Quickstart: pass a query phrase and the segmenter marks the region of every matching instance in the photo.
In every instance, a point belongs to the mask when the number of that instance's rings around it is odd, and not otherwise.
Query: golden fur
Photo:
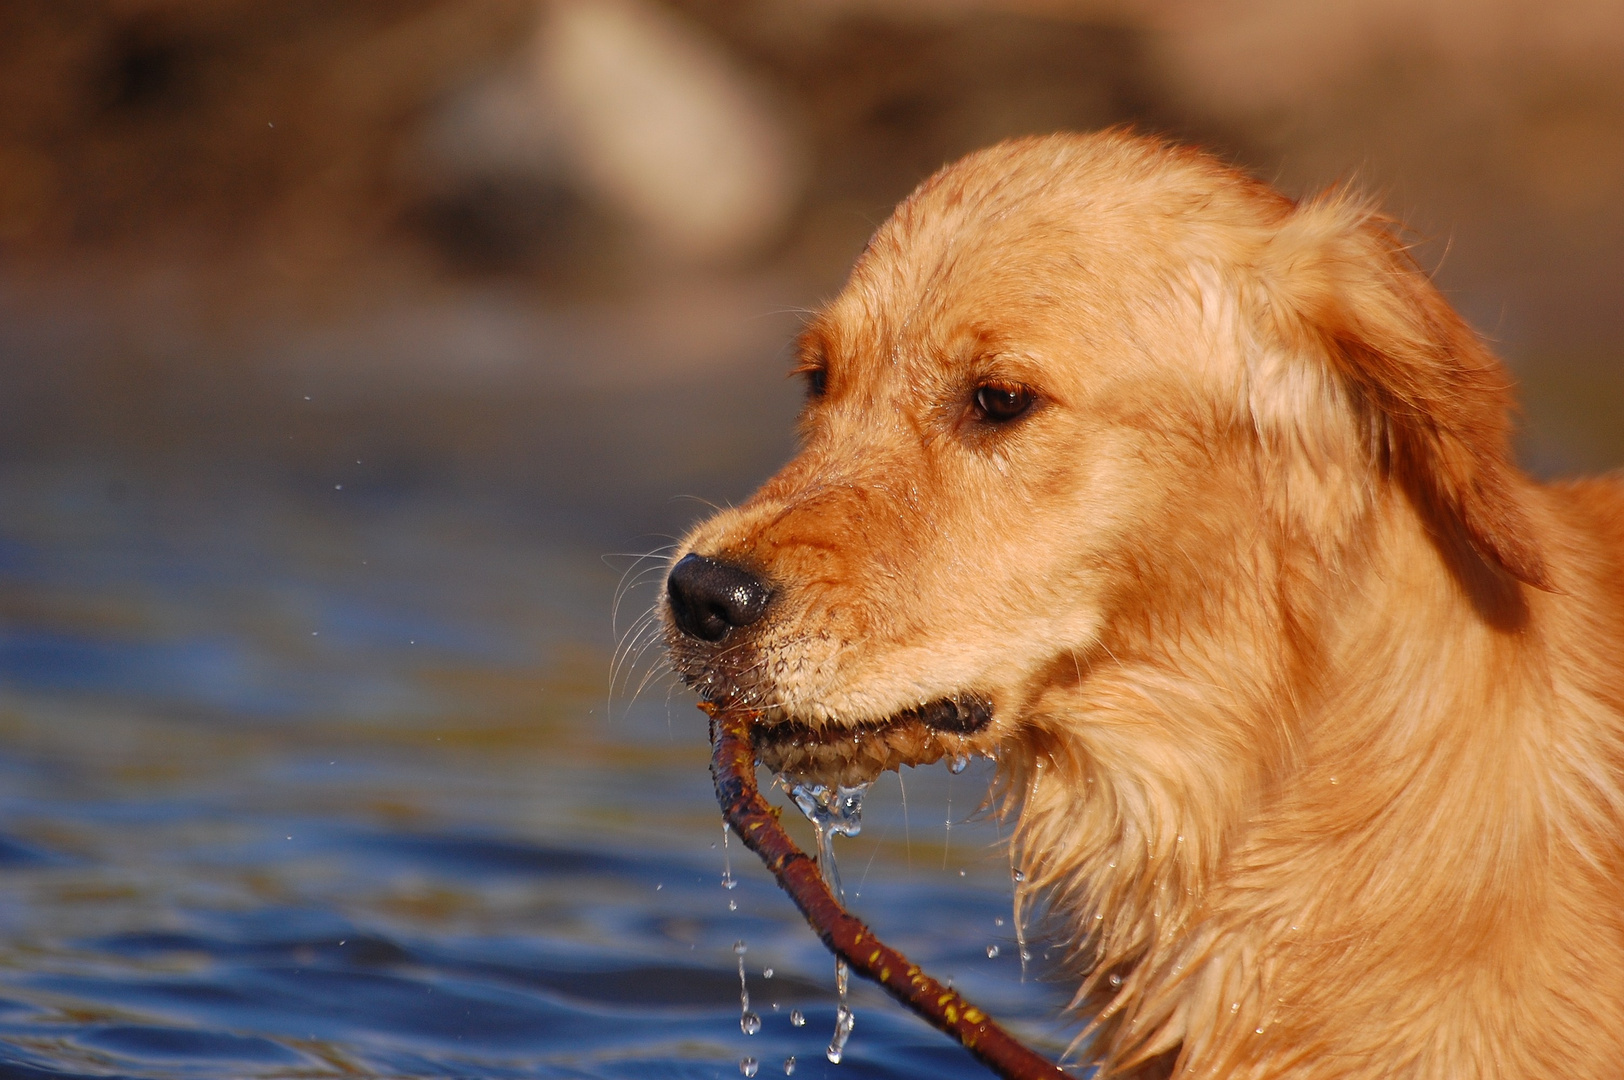
[[[1610,480],[1540,486],[1510,461],[1507,374],[1413,263],[1388,222],[1342,192],[1296,203],[1202,154],[1115,132],[1017,140],[974,154],[927,180],[874,235],[843,291],[804,331],[799,364],[824,391],[808,400],[801,453],[750,500],[701,524],[680,548],[753,568],[774,590],[765,618],[713,645],[667,629],[677,670],[706,693],[766,705],[769,718],[817,735],[876,724],[929,700],[972,691],[992,704],[993,720],[964,744],[994,755],[1019,819],[1014,852],[1025,886],[1062,920],[1084,976],[1076,1003],[1097,1019],[1082,1052],[1109,1076],[1177,1072],[1226,1077],[1619,1077],[1624,1066],[1624,488]],[[1028,387],[1033,408],[1005,424],[976,412],[978,387]]]

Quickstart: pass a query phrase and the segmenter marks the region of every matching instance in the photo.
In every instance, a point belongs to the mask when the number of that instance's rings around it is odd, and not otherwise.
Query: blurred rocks
[[[511,61],[463,89],[425,117],[421,146],[411,162],[421,173],[407,181],[425,184],[443,205],[484,200],[509,211],[491,221],[484,243],[500,261],[531,234],[539,246],[554,238],[525,222],[595,212],[625,227],[639,246],[637,254],[679,264],[724,265],[758,252],[784,230],[804,185],[804,155],[791,121],[771,87],[755,77],[700,26],[649,0],[554,0]]]
[[[802,154],[770,89],[750,78],[724,49],[682,18],[643,0],[558,0],[538,42],[535,75],[559,105],[565,147],[576,172],[595,193],[641,225],[656,242],[691,259],[709,261],[738,256],[759,248],[784,226],[802,186]]]

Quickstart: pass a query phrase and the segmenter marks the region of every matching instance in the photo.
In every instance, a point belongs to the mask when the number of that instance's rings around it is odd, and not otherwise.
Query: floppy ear
[[[1374,419],[1384,428],[1390,465],[1436,511],[1453,517],[1481,557],[1527,584],[1549,591],[1553,587],[1519,495],[1519,478],[1510,456],[1511,381],[1502,366],[1415,264],[1389,220],[1340,192],[1297,205],[1265,244],[1260,267],[1267,302],[1289,344],[1328,357],[1335,370],[1377,414]]]

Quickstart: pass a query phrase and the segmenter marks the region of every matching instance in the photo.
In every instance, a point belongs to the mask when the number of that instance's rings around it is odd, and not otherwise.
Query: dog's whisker
[[[633,577],[624,577],[613,598],[611,609],[611,631],[616,629],[621,606],[629,596],[651,579],[656,579],[662,575],[664,568],[663,563],[637,572]],[[657,610],[660,600],[656,599],[649,610]]]
[[[659,634],[651,634],[629,657],[623,666],[621,688],[625,689],[640,670],[645,672],[644,676],[645,682],[649,671],[669,668],[662,650],[655,648],[659,643]],[[627,696],[626,707],[629,708],[636,700],[638,692],[634,691]],[[644,659],[652,653],[655,658],[655,664],[645,666]]]
[[[628,707],[638,699],[649,684],[656,679],[671,674],[668,668],[661,666],[655,666],[647,670],[632,693],[628,702]]]
[[[614,595],[617,602],[626,590],[628,579],[635,573],[648,568],[645,564],[652,563],[657,567],[664,565],[667,553],[675,549],[676,544],[659,546],[647,552],[617,554],[601,556],[607,564],[611,558],[627,558],[629,562],[618,580]]]
[[[631,660],[634,650],[638,649],[641,641],[652,636],[657,638],[659,634],[658,611],[657,607],[651,607],[628,627],[619,640],[612,655],[611,663],[610,682],[611,692],[618,685],[620,676]]]

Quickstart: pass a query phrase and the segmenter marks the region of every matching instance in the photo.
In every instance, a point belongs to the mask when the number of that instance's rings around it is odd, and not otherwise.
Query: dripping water
[[[748,1036],[754,1035],[760,1030],[761,1021],[758,1015],[750,1010],[750,999],[747,987],[744,959],[747,948],[745,941],[741,940],[735,943],[734,949],[737,959],[740,984],[740,995],[741,1007],[740,1026],[743,1033]]]
[[[827,785],[801,782],[790,784],[785,780],[793,800],[812,825],[818,842],[820,871],[831,891],[843,905],[845,899],[843,888],[833,851],[832,843],[834,835],[855,836],[861,832],[861,812],[864,795],[870,785],[866,783],[851,786],[837,785],[832,791]]]
[[[869,784],[827,786],[809,782],[792,782],[780,776],[780,782],[789,792],[794,802],[813,826],[817,841],[820,872],[837,900],[844,904],[845,897],[833,849],[834,835],[855,836],[860,832],[862,803]],[[848,1003],[849,968],[844,958],[837,958],[835,970],[838,1002],[835,1029],[826,1052],[827,1059],[832,1063],[840,1064],[855,1023],[855,1016]]]
[[[1011,864],[1011,873],[1014,893],[1013,902],[1012,919],[1021,967],[1021,980],[1025,983],[1027,976],[1027,964],[1031,957],[1025,933],[1025,887],[1026,876],[1024,872]]]
[[[727,890],[734,890],[739,883],[732,877],[729,844],[729,838],[731,831],[730,825],[724,821],[722,828],[723,836],[724,868],[721,883],[722,887]]]
[[[826,1057],[831,1063],[838,1064],[842,1061],[846,1046],[855,1023],[855,1017],[847,1002],[849,970],[845,961],[841,958],[836,965],[836,982],[838,1001],[835,1029],[826,1052]]]

